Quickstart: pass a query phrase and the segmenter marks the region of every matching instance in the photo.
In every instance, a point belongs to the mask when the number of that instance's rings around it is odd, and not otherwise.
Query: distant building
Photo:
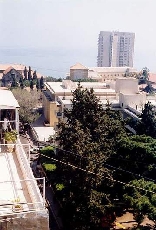
[[[134,44],[135,35],[134,33],[124,32],[119,32],[113,31],[115,32],[100,31],[98,42],[98,47],[97,66],[100,67],[123,67],[121,66],[133,67],[133,62]]]
[[[88,77],[88,68],[79,63],[77,63],[71,67],[70,68],[70,79],[72,80],[87,79]]]
[[[131,67],[86,67],[79,63],[78,63],[70,67],[70,75],[66,78],[72,80],[86,79],[90,79],[95,80],[100,82],[104,82],[108,80],[108,81],[112,80],[116,80],[117,78],[126,76],[127,77],[132,76],[138,73],[139,72],[135,69]]]
[[[126,108],[135,110],[139,110],[141,111],[146,101],[146,93],[139,92],[138,87],[138,80],[134,78],[127,78],[118,78],[114,81],[115,85],[112,87],[104,82],[81,82],[81,86],[85,89],[85,88],[89,89],[93,88],[95,95],[100,99],[100,103],[103,105],[104,109],[108,100],[113,109],[125,110]],[[78,87],[78,82],[74,82],[70,80],[64,80],[61,82],[49,82],[45,83],[45,89],[43,92],[43,108],[45,119],[52,127],[56,128],[59,120],[64,119],[64,109],[72,109],[72,97],[73,99],[72,92]]]
[[[25,78],[24,73],[26,70],[28,73],[28,67],[24,66],[26,65],[16,64],[0,64],[0,81],[2,81],[2,86],[7,86],[11,84],[13,80],[16,80],[16,82],[19,82],[20,78]],[[42,75],[39,73],[37,73],[37,78],[41,78]],[[32,69],[31,72],[32,78],[33,76],[34,71]]]

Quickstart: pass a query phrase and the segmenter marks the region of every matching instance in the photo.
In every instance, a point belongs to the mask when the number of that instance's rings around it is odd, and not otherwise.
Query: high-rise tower
[[[98,42],[98,47],[97,66],[100,67],[119,67],[126,66],[133,67],[133,63],[134,43],[135,35],[134,33],[124,32],[112,32],[100,31]]]

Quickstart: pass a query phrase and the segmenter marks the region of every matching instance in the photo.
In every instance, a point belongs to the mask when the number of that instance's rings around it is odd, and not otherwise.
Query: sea
[[[80,63],[88,67],[96,66],[97,56],[97,47],[79,48],[80,49],[72,48],[52,47],[40,48],[6,47],[0,47],[0,64],[9,64],[7,63],[16,64],[22,64],[27,66],[31,66],[32,69],[35,70],[44,76],[50,76],[58,78],[66,78],[67,74],[69,73],[70,69],[71,66],[77,63]]]

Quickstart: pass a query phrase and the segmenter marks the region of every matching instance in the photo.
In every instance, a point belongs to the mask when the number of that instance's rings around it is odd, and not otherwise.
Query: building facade
[[[124,66],[133,67],[133,63],[134,43],[135,35],[134,33],[124,32],[115,32],[100,31],[98,42],[98,47],[97,66],[100,67],[120,67]]]
[[[143,106],[146,101],[146,93],[139,92],[137,79],[133,78],[128,78],[122,77],[124,78],[117,78],[115,82],[115,86],[113,88],[105,82],[81,82],[82,88],[87,89],[93,89],[95,94],[99,99],[104,109],[109,101],[113,109],[121,110],[125,110],[126,108],[131,109],[142,111]],[[43,92],[43,109],[45,118],[51,127],[53,127],[56,131],[58,122],[65,118],[64,115],[64,109],[72,109],[72,102],[73,96],[72,92],[77,88],[79,82],[73,82],[70,80],[64,80],[61,82],[45,82],[45,89]]]
[[[84,79],[88,78],[88,68],[79,63],[74,64],[76,65],[70,67],[70,80],[75,80]]]

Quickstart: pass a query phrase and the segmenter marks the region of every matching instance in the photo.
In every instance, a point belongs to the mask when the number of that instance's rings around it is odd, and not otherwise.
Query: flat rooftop
[[[48,82],[45,84],[48,89],[52,92],[58,94],[58,93],[62,93],[67,94],[65,93],[71,94],[71,92],[75,90],[77,88],[78,82],[73,82],[68,80],[68,82],[64,81],[65,82]],[[96,93],[100,92],[98,93],[114,92],[115,94],[115,90],[113,89],[106,88],[106,83],[94,82],[81,82],[80,84],[84,89],[86,88],[88,89],[93,88],[94,92]]]

